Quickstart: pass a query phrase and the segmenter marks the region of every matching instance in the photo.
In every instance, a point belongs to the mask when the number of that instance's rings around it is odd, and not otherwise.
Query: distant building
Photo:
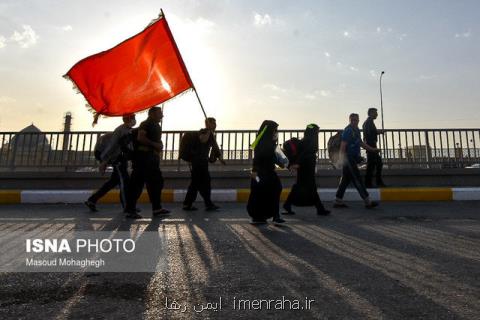
[[[46,135],[41,132],[42,131],[33,124],[26,127],[16,134],[12,136],[8,142],[4,143],[0,152],[0,160],[3,166],[17,167],[26,166],[30,166],[43,163],[51,152],[52,150],[50,143]]]

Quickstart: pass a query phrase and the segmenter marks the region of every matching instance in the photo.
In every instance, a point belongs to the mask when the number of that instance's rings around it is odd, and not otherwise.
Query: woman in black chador
[[[317,159],[318,145],[318,137],[319,127],[315,124],[309,124],[305,130],[304,137],[301,141],[299,150],[299,154],[296,166],[297,168],[297,178],[296,182],[293,186],[283,207],[287,211],[282,214],[295,214],[292,210],[292,205],[299,206],[315,206],[318,215],[327,215],[331,212],[325,209],[318,195],[315,177],[315,171]]]
[[[280,161],[276,153],[278,136],[277,132],[278,124],[270,120],[265,120],[258,131],[256,141],[251,145],[254,150],[254,155],[251,182],[251,190],[247,206],[247,210],[252,219],[252,223],[266,223],[266,219],[273,218],[274,223],[281,223],[286,222],[280,218],[279,207],[280,198],[282,187],[280,180],[275,171],[275,164],[286,165]]]

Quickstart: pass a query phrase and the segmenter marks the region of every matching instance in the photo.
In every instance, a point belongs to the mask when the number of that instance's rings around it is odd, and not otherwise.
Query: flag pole
[[[171,35],[173,42],[174,45],[177,52],[181,59],[182,63],[192,85],[193,90],[195,93],[198,101],[200,105],[202,111],[205,117],[206,119],[207,117],[207,116],[202,103],[195,87],[193,84],[193,82],[191,79],[187,69],[186,68],[185,64],[184,66],[183,58],[173,38],[173,35]],[[162,8],[159,10],[161,11],[161,15],[165,20],[165,22],[167,22],[167,28],[171,34],[171,30],[170,32],[168,25],[168,22],[166,21],[166,17],[164,13]]]
[[[384,122],[383,103],[382,83],[382,78],[385,73],[385,71],[382,71],[381,73],[379,83],[380,81],[380,96],[381,112],[381,116],[382,134],[382,145],[385,155],[386,150],[385,139]]]
[[[201,108],[203,113],[205,117],[206,119],[207,117],[207,116],[202,104],[201,100],[200,100],[199,96],[195,87],[193,87],[193,89],[195,93]]]
[[[163,116],[162,119],[160,121],[160,131],[163,132]],[[162,112],[162,116],[163,114],[164,106],[163,102],[160,107]]]

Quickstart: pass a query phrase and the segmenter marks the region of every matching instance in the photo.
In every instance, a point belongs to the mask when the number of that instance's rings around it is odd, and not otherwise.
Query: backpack
[[[109,144],[112,138],[113,134],[113,132],[109,132],[102,135],[98,138],[94,147],[94,156],[96,160],[101,162],[101,155],[106,148]]]
[[[180,141],[179,154],[179,159],[183,160],[187,162],[191,162],[193,159],[194,153],[196,145],[198,142],[199,136],[197,131],[193,131],[195,132],[185,132],[182,136]]]
[[[334,167],[338,169],[341,168],[341,164],[339,163],[339,159],[340,147],[342,139],[342,135],[343,131],[339,131],[334,135],[330,137],[327,143],[328,156]]]
[[[136,129],[132,129],[130,133],[122,137],[119,142],[120,144],[122,154],[125,158],[129,160],[133,158],[133,153],[136,149],[138,145],[137,135],[138,133],[138,128],[134,128]],[[102,154],[110,143],[113,136],[113,132],[109,132],[100,136],[97,141],[94,147],[94,156],[96,160],[100,162],[102,161],[101,156]],[[133,150],[131,149],[133,145]]]
[[[282,149],[289,162],[289,165],[295,164],[297,162],[300,152],[301,144],[301,140],[295,137],[288,140],[283,143]]]

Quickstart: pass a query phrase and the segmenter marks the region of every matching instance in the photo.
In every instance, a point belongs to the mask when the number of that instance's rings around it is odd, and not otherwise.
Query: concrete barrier
[[[12,204],[21,203],[21,191],[19,190],[0,190],[0,204]]]
[[[383,188],[379,189],[369,189],[370,196],[372,200],[386,201],[453,201],[480,200],[480,188]],[[83,203],[94,190],[0,190],[0,204],[43,204],[66,203]],[[247,202],[250,193],[250,189],[214,189],[212,192],[212,200],[219,202]],[[179,202],[183,202],[186,193],[186,189],[164,189],[162,193],[162,201],[166,203]],[[323,201],[333,201],[335,197],[336,188],[322,188],[318,190]],[[102,203],[119,203],[119,190],[112,190],[103,197],[99,202]],[[344,199],[346,201],[360,201],[361,199],[355,189],[347,189]],[[148,203],[149,199],[145,190],[139,198],[139,203]],[[281,196],[281,201],[285,201],[290,189],[283,189]],[[202,201],[201,197],[197,196],[197,201]]]
[[[30,190],[88,190],[97,188],[107,180],[108,175],[102,175],[97,172],[0,172],[0,189]],[[446,188],[465,187],[480,187],[480,169],[387,169],[383,171],[384,180],[389,186],[402,187],[442,187]],[[212,189],[248,189],[250,185],[249,170],[229,170],[227,165],[224,171],[211,171]],[[187,188],[190,182],[190,171],[163,171],[166,189],[182,190]],[[322,170],[317,171],[316,180],[318,188],[337,188],[341,174],[339,170]],[[292,186],[295,181],[295,175],[287,170],[278,170],[278,174],[285,189]]]
[[[382,201],[449,201],[453,200],[453,193],[452,188],[385,188],[380,190],[380,197]]]
[[[480,191],[479,193],[480,188],[452,188],[453,198],[453,200],[461,201],[462,200],[480,200]]]

